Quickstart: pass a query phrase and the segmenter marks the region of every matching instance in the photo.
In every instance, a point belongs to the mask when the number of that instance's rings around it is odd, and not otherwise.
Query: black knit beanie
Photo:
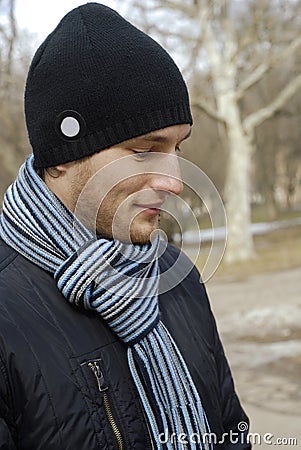
[[[27,80],[25,95],[25,114],[29,138],[33,149],[36,168],[43,168],[79,159],[126,140],[168,126],[192,122],[186,85],[175,63],[163,48],[151,38],[135,27],[110,8],[97,3],[88,3],[69,12],[38,49],[32,61]]]

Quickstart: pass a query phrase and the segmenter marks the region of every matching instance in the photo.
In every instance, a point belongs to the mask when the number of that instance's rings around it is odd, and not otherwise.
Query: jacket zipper
[[[124,450],[123,439],[121,433],[119,429],[112,413],[112,410],[110,405],[109,398],[107,391],[108,391],[108,387],[104,385],[104,377],[100,367],[98,361],[91,361],[86,364],[90,368],[96,379],[99,392],[102,393],[103,397],[104,405],[107,417],[112,429],[117,441],[118,445],[118,450]]]

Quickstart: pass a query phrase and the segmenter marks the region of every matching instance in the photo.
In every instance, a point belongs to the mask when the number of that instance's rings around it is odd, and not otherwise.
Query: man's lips
[[[135,203],[134,206],[140,208],[138,209],[142,209],[142,212],[153,214],[158,214],[161,210],[163,203],[164,202],[160,202],[156,203],[148,203],[150,204]]]
[[[141,208],[148,209],[161,209],[163,202],[159,202],[155,203],[150,203],[146,204],[142,203],[135,203],[134,205]]]

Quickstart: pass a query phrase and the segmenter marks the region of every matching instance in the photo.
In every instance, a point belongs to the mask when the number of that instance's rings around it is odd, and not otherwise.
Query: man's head
[[[175,63],[161,46],[109,8],[96,3],[88,3],[68,13],[36,52],[29,71],[25,95],[25,113],[29,137],[33,148],[36,168],[48,169],[45,181],[70,209],[75,210],[80,193],[90,178],[111,161],[116,161],[124,156],[147,152],[172,155],[179,144],[188,134],[192,122],[186,85]],[[130,197],[139,214],[133,217],[131,235],[135,242],[148,240],[150,230],[157,226],[159,207],[169,192],[177,194],[182,190],[177,163],[166,162],[160,166],[161,178],[143,174],[119,182],[101,203],[97,219],[97,232],[111,237],[113,233],[109,229],[119,205]],[[139,213],[139,207],[150,207]],[[117,238],[123,235],[117,229]],[[121,216],[115,222],[120,224]],[[132,214],[134,206],[129,209]]]

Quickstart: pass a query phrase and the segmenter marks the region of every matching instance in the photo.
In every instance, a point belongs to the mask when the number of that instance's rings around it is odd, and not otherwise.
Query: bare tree
[[[18,167],[23,160],[25,155],[29,152],[27,141],[23,108],[23,95],[25,79],[29,63],[31,50],[28,37],[23,32],[19,33],[16,21],[15,12],[16,0],[0,0],[0,195],[2,195],[6,187],[12,180],[16,174]]]
[[[0,11],[3,9],[6,17],[6,23],[2,24],[0,28],[2,61],[1,60],[2,69],[1,67],[2,77],[2,93],[6,96],[9,92],[9,84],[11,80],[13,59],[14,55],[14,50],[17,37],[17,30],[15,14],[15,0],[10,0],[5,2],[2,0],[0,0]]]
[[[256,128],[282,108],[285,103],[301,88],[301,73],[291,74],[275,97],[269,103],[250,113],[246,116],[242,115],[241,104],[246,93],[268,74],[272,68],[294,65],[295,56],[301,47],[300,25],[298,12],[301,8],[300,1],[268,0],[249,0],[242,2],[231,0],[153,0],[144,4],[145,10],[149,4],[148,14],[144,13],[151,22],[151,16],[159,9],[162,21],[155,21],[151,27],[148,22],[148,29],[158,36],[171,36],[178,49],[184,46],[189,56],[183,66],[188,78],[199,71],[207,74],[208,84],[199,86],[195,83],[191,90],[193,106],[203,110],[209,116],[218,122],[220,135],[228,152],[228,161],[225,188],[226,209],[228,222],[228,242],[225,259],[229,262],[248,259],[254,256],[254,246],[250,226],[251,218],[250,185],[251,162],[254,151],[254,138]],[[172,26],[165,30],[166,18]],[[166,10],[165,21],[162,15]],[[181,21],[176,20],[181,15]]]

